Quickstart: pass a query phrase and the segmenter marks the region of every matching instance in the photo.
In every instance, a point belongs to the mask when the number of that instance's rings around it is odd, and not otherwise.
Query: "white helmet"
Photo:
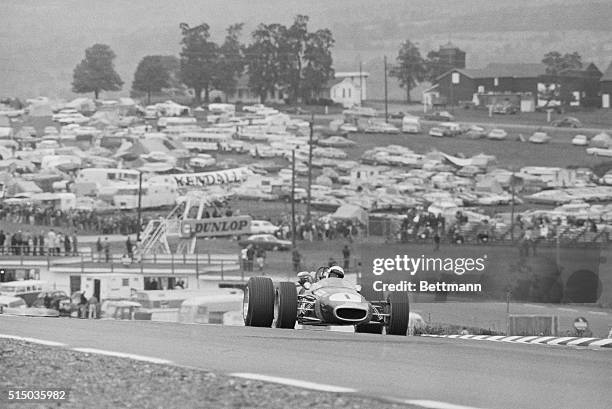
[[[328,268],[326,276],[328,278],[334,278],[332,277],[340,278],[344,278],[344,271],[341,267],[336,265]]]

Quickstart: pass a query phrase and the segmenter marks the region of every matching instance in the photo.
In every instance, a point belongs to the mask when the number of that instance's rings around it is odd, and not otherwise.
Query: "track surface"
[[[53,319],[0,316],[0,333],[35,338],[64,343],[73,348],[94,348],[155,357],[172,361],[179,365],[185,365],[219,373],[247,372],[354,388],[367,395],[407,399],[427,399],[480,408],[519,408],[523,409],[562,408],[609,408],[612,401],[612,353],[608,351],[464,340],[400,337],[305,330],[283,330],[205,325],[101,320]]]

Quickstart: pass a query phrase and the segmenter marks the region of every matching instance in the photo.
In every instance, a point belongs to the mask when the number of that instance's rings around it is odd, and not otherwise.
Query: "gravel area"
[[[414,408],[414,406],[395,404],[348,394],[327,393],[219,375],[199,370],[165,365],[151,364],[139,361],[78,352],[63,348],[50,347],[8,339],[0,339],[0,407],[5,408],[210,408],[348,408],[359,409]],[[9,388],[41,390],[51,388],[69,389],[69,400],[62,402],[48,402],[35,404],[7,402]]]

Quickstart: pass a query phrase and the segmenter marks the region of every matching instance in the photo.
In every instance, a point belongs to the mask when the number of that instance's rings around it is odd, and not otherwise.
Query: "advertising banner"
[[[200,220],[192,219],[182,220],[180,228],[180,236],[184,238],[196,236],[197,238],[204,237],[229,236],[248,234],[251,232],[251,216],[240,216],[202,219]]]
[[[244,181],[249,174],[249,170],[245,167],[210,172],[190,173],[178,174],[172,175],[176,182],[179,188],[184,187],[203,187],[217,185],[224,185],[240,183]]]

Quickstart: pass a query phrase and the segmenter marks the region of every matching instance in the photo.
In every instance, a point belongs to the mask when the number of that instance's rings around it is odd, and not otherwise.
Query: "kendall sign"
[[[208,172],[178,174],[172,175],[176,182],[179,188],[188,187],[203,187],[215,185],[224,185],[244,182],[249,174],[249,170],[245,167],[239,168]]]
[[[230,236],[247,234],[251,234],[251,216],[244,216],[224,217],[210,218],[198,220],[194,219],[187,219],[182,221],[180,227],[180,236],[184,238],[195,237],[203,237]]]

